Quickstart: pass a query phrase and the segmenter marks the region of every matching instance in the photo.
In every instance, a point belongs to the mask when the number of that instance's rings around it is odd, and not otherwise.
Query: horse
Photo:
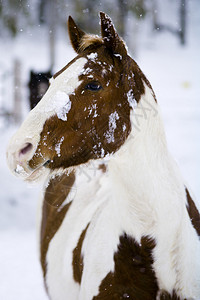
[[[41,100],[29,114],[8,145],[7,158],[9,167],[15,175],[27,181],[44,180],[44,187],[39,204],[38,214],[40,258],[46,290],[51,300],[114,300],[124,299],[151,300],[155,299],[166,300],[200,299],[200,216],[197,206],[183,180],[179,170],[168,150],[163,123],[158,103],[151,85],[135,61],[129,56],[125,43],[119,36],[109,16],[100,12],[101,36],[86,34],[69,16],[68,29],[71,43],[77,54],[75,58],[54,75],[50,82],[49,88]]]

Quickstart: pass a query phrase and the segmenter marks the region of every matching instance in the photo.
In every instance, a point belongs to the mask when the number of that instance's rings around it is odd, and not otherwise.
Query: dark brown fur
[[[120,237],[120,242],[117,251],[114,256],[115,268],[114,272],[110,272],[104,279],[101,284],[99,290],[99,294],[92,299],[95,300],[115,300],[126,299],[149,300],[155,300],[158,291],[158,287],[156,277],[152,267],[153,261],[152,252],[155,246],[155,241],[147,237],[143,237],[140,245],[131,237],[125,234]]]
[[[187,210],[191,220],[192,224],[196,231],[199,236],[200,236],[200,216],[199,212],[196,207],[194,202],[191,197],[187,188],[186,187],[187,205],[188,203],[187,207]]]
[[[100,171],[101,169],[103,173],[106,173],[107,169],[107,168],[106,164],[100,164],[99,167]]]
[[[73,272],[74,280],[80,284],[81,282],[82,275],[83,271],[83,257],[81,253],[83,243],[87,230],[89,226],[89,223],[86,228],[83,231],[79,239],[78,243],[76,247],[73,251]]]
[[[174,290],[172,294],[170,294],[167,292],[162,292],[160,295],[160,299],[158,300],[188,300],[186,299],[182,299],[178,296],[177,295],[175,291]]]
[[[75,177],[74,173],[70,173],[69,175],[65,174],[59,177],[57,176],[53,179],[51,179],[50,183],[46,189],[44,198],[42,215],[41,236],[41,262],[43,273],[45,278],[47,265],[46,264],[46,255],[48,248],[50,242],[59,228],[71,204],[71,202],[66,205],[62,208],[60,208],[62,204],[67,197],[75,181]]]

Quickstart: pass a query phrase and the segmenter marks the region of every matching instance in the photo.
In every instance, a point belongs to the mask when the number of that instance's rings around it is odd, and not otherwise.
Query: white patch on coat
[[[125,205],[124,198],[129,202],[131,212],[133,217],[130,223],[132,227],[132,235],[139,241],[143,235],[148,235],[155,239],[156,246],[153,252],[154,260],[154,268],[160,289],[170,292],[176,289],[178,294],[181,298],[194,299],[200,298],[200,241],[188,215],[186,208],[186,200],[184,182],[177,166],[168,151],[166,141],[160,110],[153,96],[153,92],[149,87],[145,86],[145,92],[136,108],[132,111],[131,116],[132,131],[128,139],[110,162],[109,167],[113,174],[113,180],[116,184],[116,199],[123,201],[121,205]],[[136,115],[142,116],[139,120],[139,130],[135,130],[136,119]],[[144,108],[149,108],[145,113]],[[121,194],[118,187],[120,187]]]
[[[8,146],[7,155],[8,166],[12,172],[16,175],[15,170],[18,164],[19,165],[24,168],[25,172],[19,172],[21,177],[27,178],[27,174],[30,174],[31,172],[28,167],[26,162],[31,159],[37,148],[38,143],[40,140],[40,134],[42,131],[45,121],[52,116],[56,115],[63,120],[67,121],[67,114],[71,107],[71,103],[69,97],[81,83],[78,76],[84,72],[84,66],[87,61],[87,58],[79,58],[71,65],[64,71],[52,81],[50,86],[46,93],[41,100],[36,106],[35,108],[31,110],[26,119],[16,133],[12,138]],[[24,162],[19,162],[19,152],[27,142],[33,145],[32,149],[24,158]]]
[[[72,203],[62,224],[54,236],[49,245],[49,248],[47,254],[47,269],[46,282],[51,299],[55,300],[60,299],[78,299],[80,294],[80,286],[74,281],[73,276],[72,259],[73,261],[73,251],[77,245],[81,234],[96,213],[97,209],[101,206],[105,199],[100,192],[101,188],[100,178],[102,173],[101,171],[97,171],[96,176],[91,177],[90,182],[83,172],[79,173],[79,166],[76,173],[76,179],[73,188],[76,192]],[[86,169],[86,173],[93,175],[93,171],[89,163]],[[67,198],[65,203],[68,203]],[[96,166],[97,170],[98,170],[98,166]]]

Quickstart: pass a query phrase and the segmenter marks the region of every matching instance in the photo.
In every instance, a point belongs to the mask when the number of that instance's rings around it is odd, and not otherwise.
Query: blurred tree
[[[50,59],[50,69],[49,67],[50,72],[51,72],[54,66],[55,60],[55,46],[56,32],[56,28],[59,24],[59,22],[60,18],[57,18],[57,9],[58,1],[56,0],[39,0],[38,3],[38,17],[40,24],[46,24],[48,28],[49,39]]]
[[[129,8],[129,9],[137,19],[140,19],[145,17],[147,12],[146,5],[146,1],[148,0],[144,1],[146,0],[133,0],[135,1],[130,1]]]
[[[126,19],[128,14],[129,6],[127,0],[118,0],[119,13],[118,14],[118,28],[119,34],[123,37],[125,36],[126,30]]]
[[[48,3],[48,1],[46,0],[40,0],[38,4],[39,8],[39,20],[41,24],[46,22],[46,15],[45,13],[46,7]]]
[[[181,0],[180,7],[180,41],[183,46],[186,42],[186,0]]]
[[[122,37],[125,37],[126,31],[126,25],[127,21],[128,13],[131,12],[134,18],[139,19],[143,18],[146,16],[146,12],[147,12],[145,4],[145,0],[117,0],[118,7],[119,11],[118,16],[118,27],[119,32]]]
[[[4,33],[4,29],[9,32],[12,36],[16,36],[17,33],[20,29],[20,27],[25,20],[27,21],[29,16],[27,0],[22,0],[18,1],[14,0],[1,0],[0,3],[0,27],[1,29],[0,34]]]
[[[81,27],[87,32],[89,32],[94,33],[97,26],[96,22],[98,10],[97,8],[98,4],[99,1],[95,0],[92,1],[88,0],[75,0],[74,3],[74,10],[75,18],[79,25]]]
[[[165,30],[170,32],[176,36],[177,36],[179,40],[182,45],[185,45],[186,41],[186,7],[187,1],[185,0],[179,0],[179,8],[177,12],[178,26],[178,28],[176,28],[168,24],[163,24],[162,21],[159,21],[159,12],[157,2],[157,0],[151,0],[152,2],[153,25],[154,29],[158,32],[163,31]]]
[[[110,15],[114,20],[116,15],[117,11],[117,5],[115,5],[115,4],[117,0],[113,0],[109,1],[105,0],[100,1],[98,0],[74,0],[73,3],[73,8],[72,15],[74,12],[74,17],[79,26],[83,28],[86,32],[99,34],[99,25],[98,12],[103,11]],[[115,6],[115,8],[113,11],[113,6]]]

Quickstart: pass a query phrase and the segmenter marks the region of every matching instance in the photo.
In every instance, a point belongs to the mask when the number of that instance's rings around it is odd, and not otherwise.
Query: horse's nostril
[[[26,143],[25,145],[20,151],[19,155],[22,156],[28,153],[28,151],[29,153],[31,149],[32,151],[33,145],[30,143]]]

